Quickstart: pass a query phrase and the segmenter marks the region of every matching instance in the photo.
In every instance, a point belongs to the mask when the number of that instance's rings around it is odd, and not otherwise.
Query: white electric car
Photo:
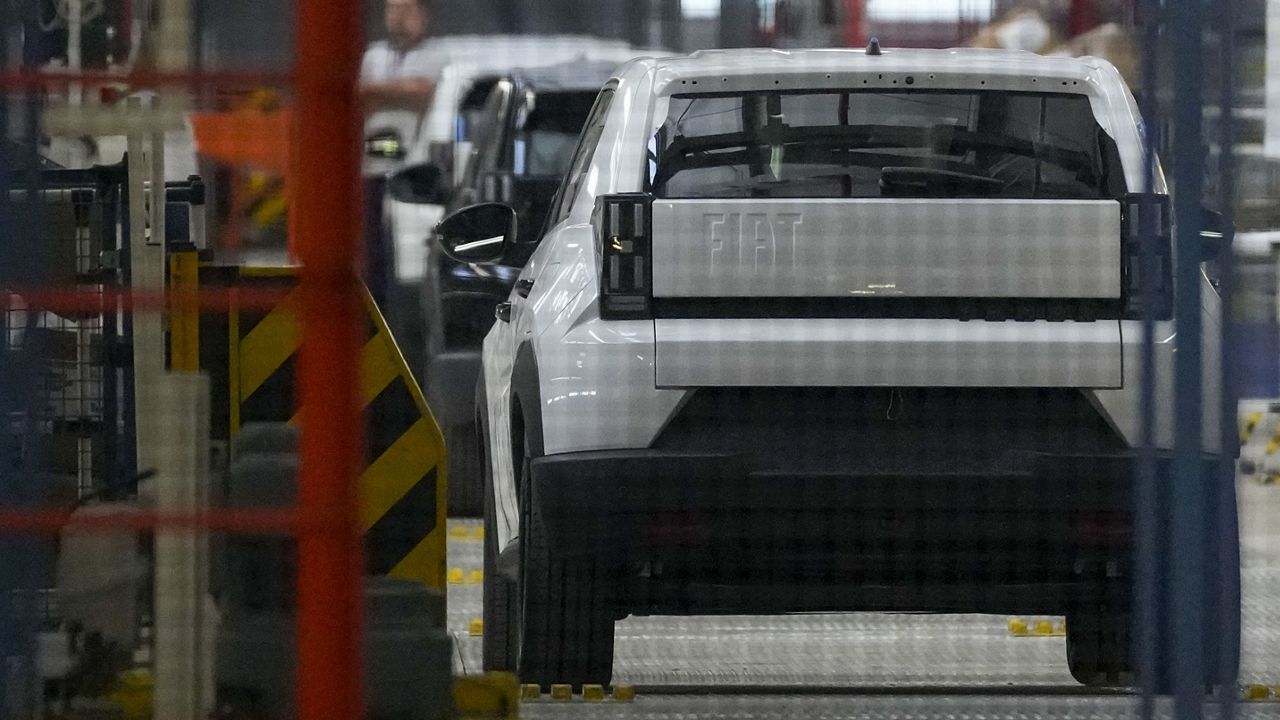
[[[484,342],[477,412],[486,450],[485,667],[516,670],[531,684],[607,682],[611,675],[614,622],[629,615],[876,611],[1066,614],[1069,670],[1083,683],[1130,683],[1131,488],[1141,431],[1139,406],[1143,312],[1155,313],[1157,472],[1166,472],[1172,441],[1173,316],[1169,201],[1162,177],[1145,197],[1141,122],[1134,101],[1115,69],[1107,62],[993,50],[886,50],[882,52],[737,50],[630,62],[601,91],[534,252]],[[492,202],[461,209],[440,223],[440,242],[459,261],[499,259],[516,232],[512,209]],[[1205,408],[1216,407],[1219,347],[1203,341]],[[1156,240],[1145,286],[1139,286],[1139,203]],[[1204,281],[1204,338],[1216,338],[1220,299]],[[1204,412],[1205,463],[1221,456],[1214,412]],[[1223,246],[1205,233],[1206,258]]]

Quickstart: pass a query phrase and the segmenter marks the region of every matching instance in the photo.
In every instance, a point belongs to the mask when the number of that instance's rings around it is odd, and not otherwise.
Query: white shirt
[[[409,78],[436,79],[446,63],[443,54],[435,50],[427,38],[413,47],[403,52],[396,49],[386,40],[372,43],[365,52],[362,61],[360,79],[366,82],[385,82]],[[416,138],[418,127],[427,108],[416,111],[404,110],[384,110],[369,114],[365,127],[366,135],[383,130],[392,129],[398,132],[404,145],[410,146]]]

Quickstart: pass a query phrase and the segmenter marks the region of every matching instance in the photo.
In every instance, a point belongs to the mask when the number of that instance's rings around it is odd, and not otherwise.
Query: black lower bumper
[[[809,610],[906,610],[976,612],[1060,612],[1083,584],[1116,584],[1127,576],[1132,533],[1130,506],[1134,459],[1130,456],[1076,457],[1033,455],[1003,466],[1000,472],[917,475],[817,473],[799,474],[755,469],[743,457],[640,450],[575,453],[537,458],[532,463],[531,508],[540,515],[550,552],[557,558],[590,560],[612,574],[620,604],[635,612],[779,612]],[[1164,475],[1170,460],[1159,458],[1157,472]]]

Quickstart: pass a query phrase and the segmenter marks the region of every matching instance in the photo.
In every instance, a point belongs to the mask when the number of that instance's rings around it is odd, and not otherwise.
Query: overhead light
[[[957,22],[961,20],[980,21],[989,21],[993,13],[994,0],[866,0],[866,10],[867,18],[872,21],[891,22]]]
[[[716,18],[720,16],[721,4],[721,0],[682,0],[681,5],[681,9],[682,13],[685,18]]]

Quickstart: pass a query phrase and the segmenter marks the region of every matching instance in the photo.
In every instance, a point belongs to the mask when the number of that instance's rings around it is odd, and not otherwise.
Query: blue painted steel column
[[[1239,445],[1239,437],[1235,419],[1238,415],[1240,354],[1234,341],[1242,335],[1234,330],[1235,262],[1233,250],[1228,249],[1219,260],[1219,288],[1222,298],[1222,322],[1220,327],[1221,369],[1220,437],[1223,456],[1216,465],[1210,488],[1210,516],[1214,518],[1212,566],[1215,572],[1205,591],[1214,610],[1210,615],[1208,630],[1217,650],[1217,675],[1221,680],[1219,718],[1233,720],[1236,715],[1236,687],[1239,671],[1241,605],[1240,542],[1234,461]],[[1218,144],[1220,149],[1218,173],[1220,186],[1219,203],[1229,228],[1234,228],[1235,184],[1234,150],[1236,137],[1234,121],[1236,69],[1235,42],[1237,1],[1218,0],[1221,82]]]
[[[1155,346],[1154,342],[1156,301],[1153,207],[1145,201],[1140,212],[1139,235],[1140,290],[1143,296],[1140,390],[1140,438],[1134,483],[1135,551],[1134,619],[1136,630],[1132,639],[1136,671],[1142,682],[1141,718],[1151,720],[1154,714],[1154,678],[1161,662],[1159,626],[1163,621],[1159,603],[1162,520],[1159,480],[1156,476],[1155,445]],[[1162,19],[1160,0],[1141,0],[1141,19],[1144,28],[1141,105],[1144,133],[1144,185],[1140,190],[1148,196],[1154,191],[1156,150],[1160,139],[1157,50]]]
[[[0,366],[0,418],[5,423],[0,441],[0,507],[7,509],[33,508],[39,501],[43,453],[38,423],[42,410],[39,370],[45,352],[44,341],[36,332],[38,310],[6,313],[3,362]],[[40,698],[36,664],[36,641],[38,630],[36,571],[45,545],[27,536],[5,533],[0,527],[0,715],[7,720],[35,720]],[[49,254],[43,227],[31,222],[38,211],[39,170],[35,132],[40,100],[33,90],[28,92],[18,121],[26,133],[20,146],[9,146],[7,139],[0,139],[7,146],[0,150],[0,238],[4,236],[7,254],[0,257],[0,288],[35,288],[45,276]],[[23,204],[12,203],[9,190],[16,187],[28,191]],[[11,115],[0,110],[0,126],[7,126]]]
[[[10,686],[10,659],[17,656],[17,622],[13,615],[13,605],[10,601],[17,586],[16,567],[20,559],[9,536],[0,531],[0,715],[7,716],[11,711],[8,699],[12,694]],[[14,491],[20,471],[21,456],[19,438],[6,427],[0,434],[0,510],[14,506]],[[0,348],[6,361],[0,363],[0,418],[6,421],[18,411],[20,390],[15,364],[7,361],[10,357],[9,338],[14,315],[8,312],[0,326],[5,332]],[[0,142],[0,237],[13,238],[9,190],[13,164],[7,143]],[[17,279],[17,243],[0,241],[0,287],[5,287]],[[0,3],[0,58],[7,57],[8,33],[3,29],[9,27],[11,3]],[[0,97],[0,128],[8,127],[8,103]]]
[[[1174,374],[1175,441],[1170,499],[1170,522],[1167,549],[1169,580],[1167,584],[1169,616],[1166,630],[1172,637],[1172,676],[1175,686],[1174,716],[1180,720],[1197,720],[1203,715],[1206,620],[1206,540],[1209,532],[1202,452],[1204,404],[1202,398],[1202,339],[1200,249],[1201,206],[1203,185],[1202,110],[1203,71],[1201,25],[1204,0],[1178,0],[1172,7],[1170,28],[1174,51],[1174,76],[1177,80],[1174,108],[1173,155],[1174,168],[1175,256],[1174,274],[1177,347]]]

